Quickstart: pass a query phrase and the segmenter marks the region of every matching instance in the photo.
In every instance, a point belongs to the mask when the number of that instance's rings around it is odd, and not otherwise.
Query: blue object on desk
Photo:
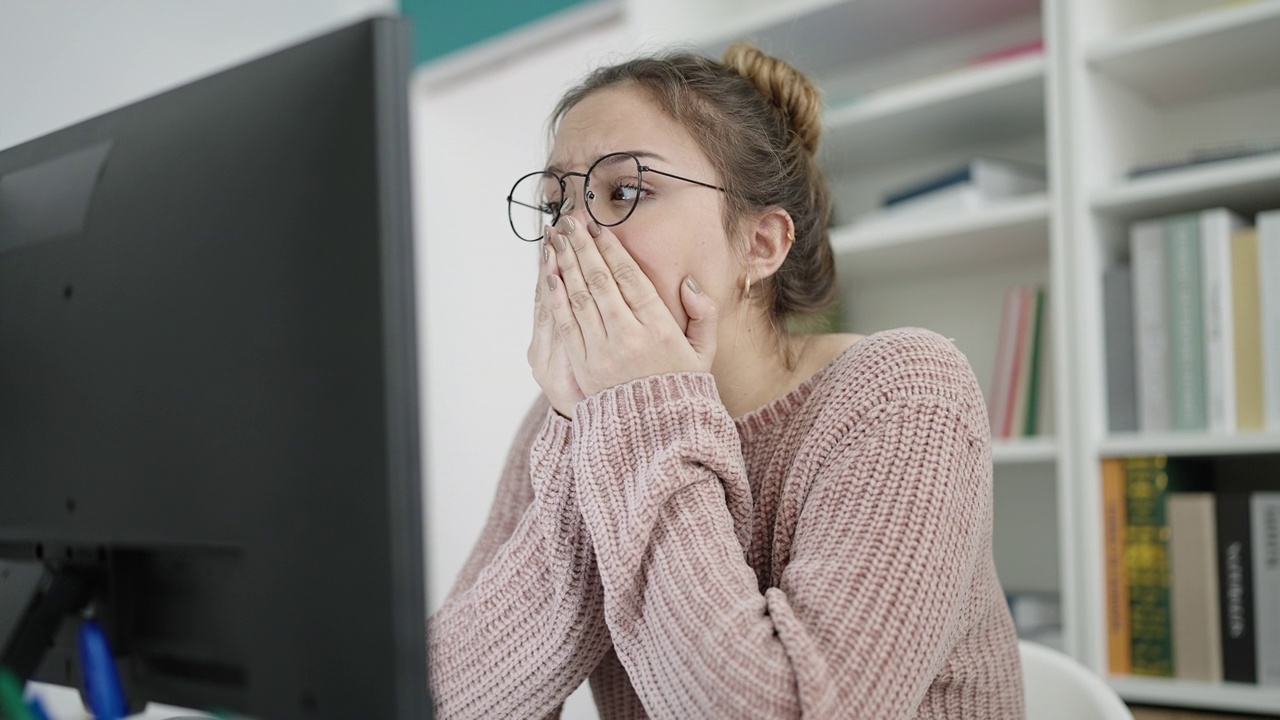
[[[106,637],[96,621],[85,619],[81,625],[79,635],[80,658],[83,672],[85,703],[97,720],[119,720],[127,715],[126,704],[117,668]]]

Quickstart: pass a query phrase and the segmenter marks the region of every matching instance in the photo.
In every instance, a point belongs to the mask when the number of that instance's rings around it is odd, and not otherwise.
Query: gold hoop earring
[[[744,287],[744,298],[750,298],[751,281],[751,277],[749,273],[745,276]]]

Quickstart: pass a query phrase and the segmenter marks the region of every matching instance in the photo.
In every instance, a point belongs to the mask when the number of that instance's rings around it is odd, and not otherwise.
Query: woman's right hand
[[[559,231],[549,227],[544,229],[544,238],[542,242],[542,260],[535,293],[534,320],[533,334],[527,355],[535,379],[554,408],[560,415],[571,419],[573,407],[585,397],[573,375],[571,364],[564,345],[557,336],[553,312],[549,303],[548,276],[553,275],[560,278],[554,250],[549,240],[550,233]]]

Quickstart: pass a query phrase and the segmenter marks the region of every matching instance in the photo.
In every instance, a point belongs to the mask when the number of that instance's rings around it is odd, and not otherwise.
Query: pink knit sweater
[[[431,681],[440,716],[447,718],[548,717],[588,677],[602,718],[1022,718],[1023,698],[1016,638],[992,560],[991,444],[982,396],[966,359],[949,341],[931,332],[903,328],[864,338],[795,390],[736,421],[727,414],[710,374],[676,374],[644,378],[599,393],[578,404],[572,423],[540,403],[527,418],[512,450],[487,525],[447,602],[429,621]]]

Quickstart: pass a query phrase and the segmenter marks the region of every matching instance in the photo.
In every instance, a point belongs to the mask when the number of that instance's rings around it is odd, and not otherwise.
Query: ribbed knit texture
[[[546,717],[588,676],[602,718],[1023,718],[1022,686],[1016,638],[992,561],[990,437],[982,396],[966,359],[948,340],[928,331],[903,328],[866,337],[787,395],[736,421],[727,415],[710,374],[673,374],[645,378],[598,393],[579,404],[570,423],[541,403],[529,414],[513,448],[487,525],[447,602],[429,623],[432,689],[442,717]]]

